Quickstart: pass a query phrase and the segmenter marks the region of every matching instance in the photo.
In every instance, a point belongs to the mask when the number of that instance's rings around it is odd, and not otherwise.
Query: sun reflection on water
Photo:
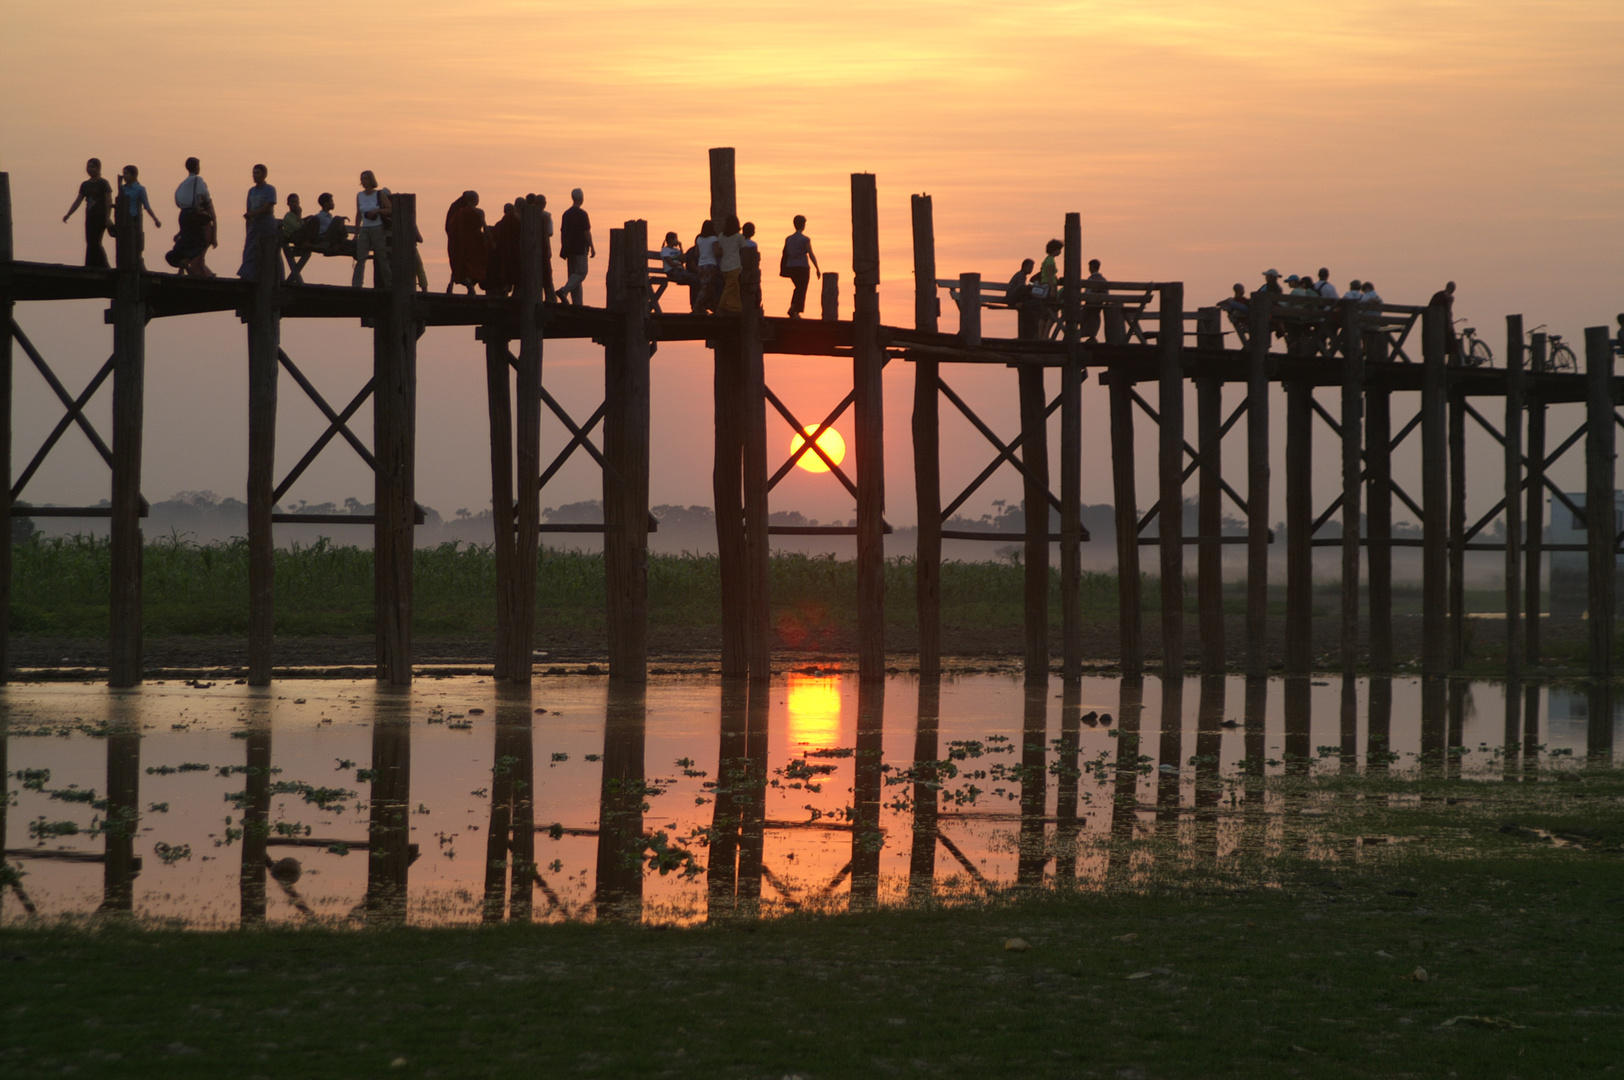
[[[793,747],[804,745],[814,748],[834,747],[840,743],[842,701],[839,676],[815,676],[792,673],[787,676],[786,701],[789,745]]]

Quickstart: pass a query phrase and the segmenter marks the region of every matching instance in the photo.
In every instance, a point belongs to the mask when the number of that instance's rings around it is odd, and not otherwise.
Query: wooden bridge
[[[1008,534],[944,530],[943,523],[1002,464],[1017,468],[1024,481],[1025,661],[1029,675],[1049,674],[1050,543],[1060,543],[1063,676],[1082,675],[1081,547],[1082,391],[1090,372],[1109,394],[1123,670],[1143,670],[1139,547],[1158,547],[1163,667],[1183,667],[1185,546],[1196,547],[1200,666],[1209,673],[1225,668],[1221,556],[1224,543],[1247,544],[1246,672],[1269,672],[1266,599],[1270,493],[1270,411],[1277,385],[1285,391],[1287,574],[1284,669],[1309,671],[1313,545],[1342,547],[1341,668],[1351,673],[1360,657],[1360,547],[1368,567],[1368,661],[1376,671],[1392,670],[1392,550],[1417,543],[1423,552],[1424,675],[1440,676],[1464,660],[1464,553],[1504,551],[1509,675],[1539,653],[1538,592],[1546,489],[1587,521],[1591,611],[1612,612],[1618,535],[1612,517],[1585,508],[1613,505],[1616,405],[1621,391],[1606,327],[1586,329],[1583,374],[1544,372],[1544,335],[1525,345],[1520,315],[1508,316],[1505,368],[1460,368],[1446,353],[1447,310],[1255,295],[1231,346],[1218,308],[1187,311],[1181,282],[1137,282],[1070,288],[1046,311],[1023,308],[1017,338],[983,337],[981,308],[1003,304],[974,274],[938,280],[930,196],[912,195],[914,308],[911,327],[882,324],[876,179],[852,174],[853,314],[840,319],[837,275],[825,274],[822,320],[765,318],[756,288],[739,315],[669,314],[650,302],[647,223],[633,220],[612,231],[604,308],[543,304],[541,224],[534,214],[522,222],[523,271],[513,297],[414,294],[414,245],[394,243],[390,289],[283,283],[275,238],[262,243],[257,281],[183,278],[144,270],[140,220],[122,216],[113,270],[14,260],[8,176],[0,177],[0,400],[5,507],[11,514],[109,517],[112,549],[109,682],[120,687],[141,681],[141,484],[145,326],[152,319],[233,310],[247,324],[250,594],[249,683],[268,684],[274,668],[272,526],[278,522],[365,523],[370,519],[272,512],[316,456],[341,439],[374,470],[378,678],[397,684],[411,681],[417,339],[426,326],[473,326],[486,359],[498,591],[497,678],[530,680],[538,538],[547,529],[603,530],[611,677],[641,681],[647,675],[650,359],[661,341],[704,340],[715,355],[715,501],[723,596],[723,673],[764,679],[771,673],[767,537],[781,532],[855,533],[859,584],[859,676],[885,673],[882,369],[894,359],[912,364],[920,671],[940,672],[940,568],[942,539],[1008,539]],[[792,353],[849,360],[852,389],[815,430],[854,413],[855,477],[825,457],[832,474],[856,499],[856,527],[769,527],[767,494],[804,453],[823,454],[814,435],[784,464],[768,460],[768,410],[801,431],[804,424],[769,387],[765,358]],[[84,390],[73,395],[12,316],[17,301],[107,298],[113,353]],[[357,319],[374,330],[374,377],[340,409],[279,344],[282,319]],[[57,440],[77,425],[111,468],[111,507],[14,506]],[[564,410],[542,384],[544,343],[586,337],[604,347],[604,403],[583,423]],[[14,343],[46,379],[65,414],[20,474],[10,458]],[[603,525],[547,526],[540,522],[541,487],[577,449],[603,468]],[[1007,439],[984,422],[943,376],[956,363],[1012,367],[1019,389],[1020,431]],[[323,411],[329,426],[284,477],[274,473],[279,370]],[[989,465],[944,506],[938,421],[944,398],[988,441]],[[1476,523],[1466,522],[1466,420],[1486,429],[1505,451],[1492,488],[1502,500]],[[1311,447],[1316,416],[1341,439],[1342,485],[1321,511],[1313,489]],[[1133,435],[1136,411],[1158,426],[1156,497],[1141,515]],[[1584,442],[1586,506],[1576,506],[1545,474],[1553,462]],[[711,150],[711,219],[736,212],[733,150]],[[1245,419],[1245,494],[1220,473],[1220,444]],[[1586,422],[1547,452],[1546,407],[1582,401]],[[1591,674],[1611,675],[1614,631],[1612,617],[1589,619]],[[1418,446],[1423,481],[1418,497],[1393,481],[1393,453]],[[543,469],[540,438],[544,406],[572,435],[564,451]],[[111,446],[88,420],[84,406],[111,378],[113,401]],[[1081,216],[1066,215],[1064,283],[1081,282]],[[1198,535],[1149,526],[1182,517],[1184,485],[1194,475],[1198,486]],[[394,195],[394,237],[414,236],[416,197]],[[1395,497],[1423,522],[1420,541],[1393,537]],[[11,547],[0,544],[0,628],[10,620]],[[1047,419],[1060,412],[1059,491],[1052,485]],[[1225,499],[1245,516],[1247,537],[1220,534]],[[961,308],[956,334],[937,328],[942,291]],[[370,397],[375,421],[370,445],[349,424]],[[1196,385],[1195,443],[1186,436],[1185,380]],[[1395,394],[1418,397],[1415,415],[1395,429]],[[1244,384],[1245,400],[1224,417],[1224,384]],[[1477,539],[1503,512],[1505,543]],[[1322,386],[1341,390],[1334,412],[1314,396]],[[1047,398],[1045,369],[1060,369],[1060,394]],[[1500,398],[1499,423],[1472,402]],[[1342,537],[1313,539],[1336,516]],[[1059,533],[1052,532],[1041,506],[1059,510]],[[9,669],[0,630],[0,678]],[[1289,345],[1270,351],[1281,328]]]

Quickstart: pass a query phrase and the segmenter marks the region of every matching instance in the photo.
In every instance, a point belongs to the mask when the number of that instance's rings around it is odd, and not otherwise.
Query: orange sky
[[[172,190],[187,154],[197,154],[221,205],[234,206],[260,160],[281,192],[352,194],[360,168],[422,199],[431,280],[444,287],[444,244],[436,219],[455,193],[476,187],[488,206],[531,190],[560,202],[582,185],[604,254],[609,227],[634,216],[690,237],[707,209],[706,148],[737,147],[741,209],[773,246],[803,212],[824,265],[849,280],[848,174],[876,172],[881,200],[882,314],[893,323],[911,319],[908,194],[934,195],[940,273],[1005,277],[1081,210],[1086,248],[1114,278],[1184,280],[1191,308],[1272,266],[1374,279],[1388,301],[1421,303],[1449,277],[1461,283],[1457,306],[1503,351],[1503,314],[1514,310],[1573,338],[1624,309],[1624,8],[1614,0],[1526,3],[1370,3],[1255,10],[1200,2],[761,4],[717,18],[677,4],[446,3],[222,5],[189,0],[91,7],[21,0],[0,11],[0,168],[11,173],[20,258],[77,262],[80,226],[60,224],[89,155],[140,165],[165,226],[147,245],[156,266],[173,230]],[[149,333],[147,496],[202,489],[241,496],[244,481],[245,339],[232,317],[154,322]],[[420,500],[447,513],[489,505],[481,351],[468,330],[432,330],[421,343]],[[709,503],[709,364],[697,348],[665,346],[655,359],[654,502]],[[21,306],[17,318],[76,391],[111,349],[95,305]],[[332,399],[346,400],[368,375],[371,345],[356,327],[285,324],[284,345]],[[896,363],[887,372],[889,520],[911,523],[910,371]],[[769,382],[803,418],[816,419],[850,386],[844,362],[770,360]],[[106,473],[72,433],[26,497],[62,503],[106,497]],[[561,343],[547,348],[547,384],[581,417],[602,397],[595,347]],[[313,501],[371,493],[363,468],[338,446],[291,493]],[[852,505],[830,478],[796,474],[775,492],[775,507],[849,518]],[[1013,375],[1001,369],[949,375],[1007,433],[1016,419]],[[38,376],[19,366],[16,452],[25,461],[54,420]],[[1091,381],[1087,395],[1086,500],[1109,500],[1104,401]],[[281,470],[297,458],[321,422],[284,384]],[[953,491],[983,465],[988,454],[943,425]],[[584,465],[566,470],[544,498],[549,505],[597,496],[597,476]],[[1020,491],[1011,473],[970,504],[977,514]],[[228,223],[214,264],[234,270],[242,234]],[[769,276],[767,310],[782,311],[786,284]],[[315,279],[347,281],[348,265],[331,259]],[[1337,467],[1326,441],[1319,462],[1327,484]],[[602,301],[600,261],[587,292]]]

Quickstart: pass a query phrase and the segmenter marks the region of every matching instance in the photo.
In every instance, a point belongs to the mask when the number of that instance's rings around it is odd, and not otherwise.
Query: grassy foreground
[[[1145,846],[1135,860],[1162,868],[1104,892],[1000,899],[967,908],[906,909],[668,931],[608,925],[506,926],[483,930],[289,930],[206,934],[110,925],[0,931],[1,1074],[182,1077],[554,1076],[857,1077],[882,1075],[1052,1077],[1575,1077],[1624,1069],[1624,817],[1624,777],[1592,773],[1578,783],[1509,784],[1436,781],[1417,788],[1331,781],[1302,805],[1341,807],[1316,828],[1324,850],[1375,832],[1405,839],[1340,859],[1226,860],[1216,870]]]

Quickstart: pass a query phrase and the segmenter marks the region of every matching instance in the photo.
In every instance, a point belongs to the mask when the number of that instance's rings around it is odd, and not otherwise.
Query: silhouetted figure
[[[1082,337],[1090,341],[1097,341],[1102,319],[1102,300],[1089,298],[1104,293],[1107,280],[1101,272],[1101,263],[1099,259],[1091,259],[1088,264],[1089,274],[1085,280],[1082,298],[1083,306],[1080,329]]]
[[[695,243],[699,281],[699,304],[693,311],[714,311],[717,306],[719,291],[718,251],[714,223],[708,219],[703,222]]]
[[[1018,271],[1011,276],[1006,286],[1004,299],[1007,304],[1016,307],[1024,306],[1031,298],[1031,287],[1029,283],[1034,271],[1035,261],[1028,258],[1023,260]],[[978,298],[966,298],[973,302]]]
[[[1330,271],[1322,266],[1318,272],[1318,279],[1314,287],[1321,297],[1330,300],[1335,300],[1339,298],[1339,292],[1334,284],[1330,280]]]
[[[313,217],[304,217],[300,196],[296,193],[290,193],[286,198],[287,212],[283,215],[279,227],[280,238],[284,243],[293,242],[307,245],[319,230],[319,222]]]
[[[333,213],[336,203],[332,193],[323,192],[318,198],[318,212],[310,219],[318,223],[311,246],[315,249],[329,255],[353,255],[353,247],[347,233],[348,218]]]
[[[588,273],[588,259],[596,255],[591,233],[590,218],[582,206],[584,195],[582,189],[576,188],[571,191],[572,206],[563,213],[560,225],[560,256],[565,260],[568,272],[567,284],[558,292],[564,302],[580,306],[583,302],[581,287]]]
[[[1278,270],[1272,268],[1264,272],[1265,282],[1260,291],[1276,295],[1283,295],[1284,291],[1280,281],[1281,274]]]
[[[736,215],[729,215],[725,221],[721,235],[716,238],[716,251],[722,288],[717,310],[730,313],[741,313],[740,280],[743,268],[742,255],[744,239],[741,233],[739,220]]]
[[[755,239],[756,228],[753,222],[744,222],[740,230],[743,241],[741,249],[742,270],[740,280],[741,292],[744,297],[751,298],[758,310],[761,306],[761,288],[762,282],[760,249]]]
[[[137,166],[127,164],[122,171],[119,181],[118,192],[119,196],[127,196],[127,216],[132,219],[138,219],[143,209],[151,219],[155,228],[162,228],[161,223],[151,208],[146,188],[138,180],[139,173]],[[114,230],[123,224],[114,220]]]
[[[1249,309],[1249,299],[1242,283],[1235,283],[1232,287],[1232,294],[1214,305],[1226,314],[1242,345],[1247,341],[1250,328],[1248,323]]]
[[[552,267],[554,226],[552,214],[546,208],[547,201],[545,195],[534,194],[525,196],[526,209],[539,213],[542,221],[543,244],[542,261],[543,285],[543,302],[552,303],[558,302]]]
[[[456,285],[462,284],[472,296],[476,286],[484,287],[489,271],[489,243],[484,212],[478,205],[479,197],[476,191],[466,191],[447,217],[447,239],[450,280],[446,292],[451,293]]]
[[[1429,306],[1441,306],[1444,312],[1443,317],[1444,321],[1446,345],[1446,357],[1451,363],[1459,359],[1459,342],[1454,329],[1453,302],[1457,284],[1451,281],[1446,284],[1445,288],[1433,294],[1429,301]]]
[[[184,164],[188,175],[175,190],[175,201],[179,214],[174,246],[164,259],[183,275],[207,278],[217,276],[205,263],[208,248],[218,246],[216,213],[208,186],[200,175],[200,161],[195,157],[189,157]]]
[[[366,262],[370,256],[374,263],[374,283],[377,288],[388,289],[392,283],[392,275],[386,242],[386,219],[391,210],[388,190],[380,188],[372,171],[368,170],[360,174],[361,189],[356,196],[357,228],[354,251],[355,264],[352,276],[352,287],[359,288],[364,284]]]
[[[1349,287],[1347,292],[1343,294],[1342,299],[1348,300],[1361,301],[1363,298],[1363,290],[1361,281],[1357,278],[1350,281]]]
[[[811,239],[805,235],[806,217],[797,214],[793,219],[794,232],[785,238],[781,259],[780,276],[790,278],[794,288],[788,312],[790,318],[801,318],[804,311],[808,286],[813,270],[821,277],[821,270],[814,252]]]
[[[663,246],[658,253],[662,263],[662,270],[669,282],[674,285],[697,285],[697,276],[689,272],[685,265],[685,254],[678,235],[674,230],[666,234]]]
[[[257,279],[258,267],[258,247],[260,239],[265,236],[277,236],[280,226],[275,216],[277,197],[276,189],[267,182],[268,170],[263,164],[256,164],[252,171],[254,185],[247,194],[245,214],[246,232],[242,265],[239,270],[239,278],[251,281]]]
[[[62,219],[65,224],[83,203],[85,207],[84,226],[86,244],[85,267],[109,268],[103,239],[108,229],[112,208],[113,193],[111,185],[102,176],[100,158],[89,158],[86,164],[87,179],[81,183],[75,201]]]

